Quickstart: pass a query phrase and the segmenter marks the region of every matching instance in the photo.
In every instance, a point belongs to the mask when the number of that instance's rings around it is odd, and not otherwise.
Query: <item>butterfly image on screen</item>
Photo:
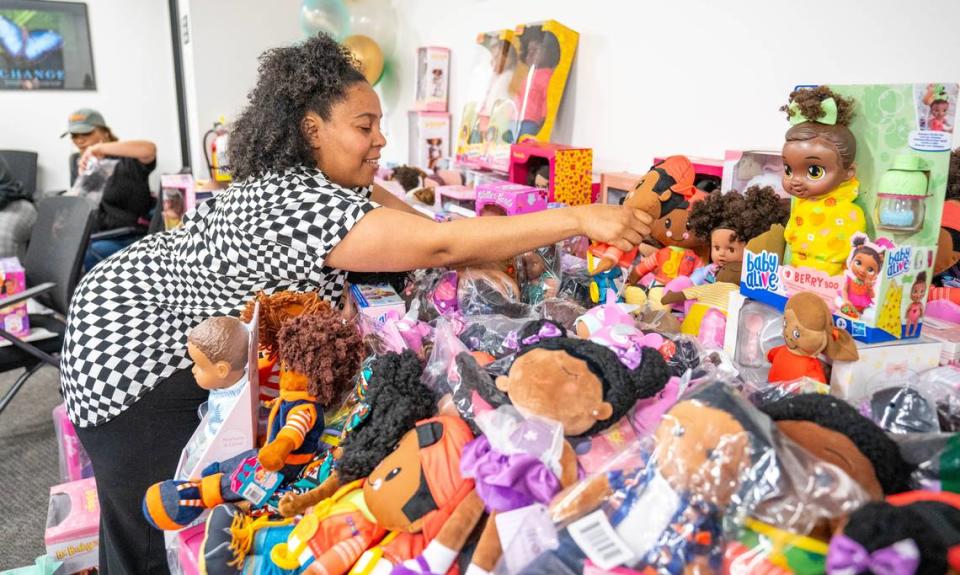
[[[8,60],[30,64],[36,63],[52,52],[60,49],[63,45],[63,38],[58,32],[51,30],[28,30],[14,22],[5,16],[0,15],[0,46],[3,50],[3,54]]]

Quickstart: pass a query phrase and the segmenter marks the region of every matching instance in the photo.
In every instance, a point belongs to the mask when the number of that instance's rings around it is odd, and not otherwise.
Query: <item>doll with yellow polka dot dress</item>
[[[855,202],[860,192],[854,162],[856,155],[856,139],[848,127],[852,117],[853,100],[840,96],[824,86],[815,88],[799,89],[790,94],[790,103],[782,108],[792,125],[786,134],[782,152],[784,164],[783,188],[793,199],[790,218],[785,230],[785,239],[791,250],[791,266],[817,269],[832,276],[842,274],[852,235],[866,231],[866,222],[863,211]]]

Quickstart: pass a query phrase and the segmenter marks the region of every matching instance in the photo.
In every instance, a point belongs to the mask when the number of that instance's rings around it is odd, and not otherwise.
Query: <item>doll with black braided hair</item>
[[[856,233],[866,232],[866,221],[862,209],[855,202],[859,194],[855,163],[857,148],[856,138],[848,127],[853,117],[854,100],[843,97],[824,86],[794,90],[790,95],[790,103],[782,108],[791,124],[786,134],[782,152],[784,163],[783,188],[794,198],[788,223],[785,229],[785,239],[791,250],[790,265],[817,269],[834,277],[842,272],[849,249],[850,238]]]

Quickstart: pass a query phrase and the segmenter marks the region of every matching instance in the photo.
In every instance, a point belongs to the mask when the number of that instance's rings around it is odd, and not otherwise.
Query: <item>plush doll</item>
[[[763,419],[720,382],[702,386],[675,405],[666,413],[655,432],[656,446],[637,469],[612,471],[595,475],[554,498],[549,510],[555,523],[565,526],[595,510],[604,515],[618,538],[609,549],[630,572],[672,574],[693,573],[721,573],[724,543],[722,523],[727,515],[749,514],[756,505],[777,491],[771,471],[776,459],[768,456],[772,444],[771,429],[763,424]],[[559,549],[542,554],[523,571],[527,575],[566,572],[583,573],[586,555],[578,543],[586,526],[584,521],[577,525],[570,525],[559,534]]]
[[[885,496],[909,490],[911,467],[901,456],[898,446],[872,421],[862,415],[849,404],[832,396],[820,394],[801,394],[763,405],[759,408],[775,422],[780,432],[820,459],[837,466],[860,485],[871,499],[878,500]]]
[[[650,235],[664,247],[641,259],[631,271],[627,283],[633,285],[640,283],[649,287],[666,286],[670,281],[682,276],[691,276],[697,268],[702,267],[708,252],[708,243],[692,232],[689,222],[692,207],[697,203],[707,198],[708,194],[694,188],[690,196],[673,194],[668,202],[663,203],[661,217],[654,222]]]
[[[663,389],[669,376],[666,364],[657,351],[651,348],[638,348],[635,355],[620,356],[612,350],[591,341],[568,338],[561,327],[546,320],[527,324],[521,334],[522,349],[516,356],[507,375],[498,377],[495,384],[501,395],[492,399],[494,403],[510,402],[521,414],[543,418],[560,423],[564,435],[572,441],[583,441],[599,434],[619,421],[640,399],[651,397]],[[492,572],[501,554],[501,546],[493,512],[474,554],[470,572],[479,574]],[[560,462],[560,474],[551,485],[557,488],[570,486],[578,477],[574,447],[568,442],[564,447]],[[460,371],[464,387],[476,390],[482,395],[491,386],[480,369],[473,368]],[[481,483],[488,480],[487,473],[500,468],[488,464],[497,455],[491,455],[478,461],[476,468],[463,470]],[[514,507],[493,507],[486,501],[491,512],[509,511]],[[527,475],[518,475],[517,480],[525,480]],[[476,442],[488,441],[483,437]]]
[[[277,335],[279,360],[281,364],[280,395],[273,403],[269,416],[267,442],[259,451],[245,452],[207,468],[201,478],[184,481],[168,480],[155,484],[148,489],[144,499],[144,513],[150,523],[159,529],[175,530],[189,525],[206,509],[227,501],[239,501],[243,498],[231,488],[232,475],[245,460],[255,454],[263,470],[281,472],[286,481],[295,478],[303,466],[311,460],[318,449],[323,427],[322,411],[317,409],[338,399],[350,390],[362,358],[362,347],[360,335],[355,325],[345,321],[339,313],[328,306],[322,306],[317,312],[296,317],[285,322]]]
[[[787,115],[792,127],[787,131],[782,152],[784,160],[783,189],[794,198],[788,223],[785,230],[785,238],[791,250],[791,264],[820,270],[832,276],[842,273],[852,236],[866,231],[866,221],[862,210],[855,202],[860,191],[854,163],[857,149],[856,140],[848,126],[853,117],[853,101],[835,93],[823,85],[813,89],[800,89],[790,93],[790,104],[781,108]]]
[[[310,573],[345,573],[359,560],[363,568],[380,571],[382,562],[398,565],[409,559],[435,573],[447,572],[482,513],[482,504],[473,492],[473,482],[460,476],[460,455],[473,436],[468,426],[456,416],[436,415],[436,396],[419,382],[422,368],[418,357],[408,350],[401,355],[388,354],[375,361],[370,383],[368,418],[343,443],[335,474],[325,484],[306,494],[290,494],[281,501],[281,512],[290,517],[314,506],[293,531],[286,543],[273,547],[269,553],[274,564],[287,570],[307,566]],[[378,545],[376,552],[364,557],[364,552]]]
[[[647,172],[634,189],[625,198],[623,203],[625,207],[642,210],[657,220],[689,202],[693,198],[697,191],[694,185],[695,171],[689,159],[683,156],[672,156],[656,164]],[[591,246],[590,250],[599,260],[590,273],[600,273],[608,271],[617,266],[626,267],[631,266],[636,255],[636,251],[625,254],[620,250],[610,245],[598,243]],[[678,227],[681,234],[685,231]]]
[[[891,496],[884,501],[869,503],[851,515],[843,529],[831,540],[826,563],[827,572],[834,575],[884,574],[897,575],[944,575],[960,571],[960,496],[947,492],[914,491]]]
[[[244,324],[236,318],[225,316],[209,318],[200,323],[188,333],[188,353],[194,362],[193,375],[199,386],[210,391],[207,403],[208,422],[205,428],[206,438],[213,438],[219,430],[243,388],[241,381],[248,359],[249,332]]]
[[[801,292],[791,297],[786,304],[784,314],[784,334],[785,345],[775,347],[768,352],[767,358],[772,364],[768,377],[771,383],[788,382],[805,377],[824,383],[828,383],[823,368],[818,357],[822,353],[834,360],[855,361],[859,356],[855,345],[850,335],[844,330],[833,325],[832,314],[824,301],[817,295],[807,292]]]

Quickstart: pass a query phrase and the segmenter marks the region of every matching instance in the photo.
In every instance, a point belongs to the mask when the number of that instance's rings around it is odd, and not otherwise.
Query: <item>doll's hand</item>
[[[284,517],[293,517],[301,513],[303,510],[299,504],[298,495],[291,491],[284,494],[278,502],[278,512]]]
[[[614,205],[595,204],[571,208],[575,211],[578,220],[580,233],[588,237],[591,241],[605,243],[617,248],[625,252],[629,252],[641,242],[650,232],[653,219],[650,215],[640,210],[632,209]]]
[[[292,452],[295,447],[292,440],[281,436],[261,448],[258,455],[258,459],[263,468],[269,471],[278,471],[283,467],[286,457]]]

